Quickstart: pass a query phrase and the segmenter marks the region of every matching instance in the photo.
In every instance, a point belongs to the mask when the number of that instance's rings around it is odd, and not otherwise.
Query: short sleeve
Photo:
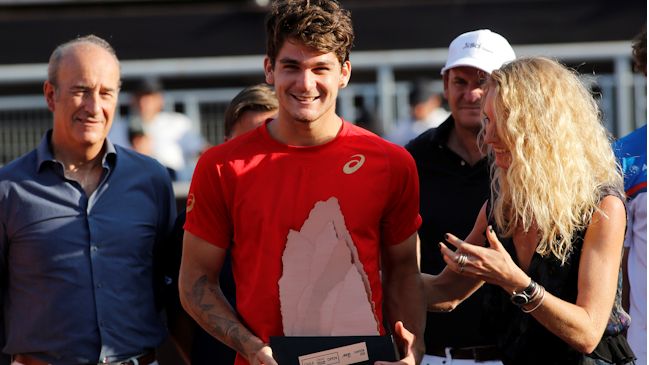
[[[232,235],[232,224],[230,215],[228,211],[224,189],[224,182],[226,178],[223,173],[227,168],[227,164],[220,162],[219,156],[214,147],[202,155],[197,164],[190,186],[186,208],[186,222],[184,226],[185,230],[215,245],[225,249],[229,247]]]

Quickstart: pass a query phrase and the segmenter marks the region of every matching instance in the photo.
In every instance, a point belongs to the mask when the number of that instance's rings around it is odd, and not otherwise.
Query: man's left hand
[[[406,329],[401,321],[397,321],[395,325],[395,333],[397,336],[396,341],[402,345],[401,352],[404,356],[402,359],[396,362],[391,362],[379,361],[375,362],[375,365],[418,365],[416,359],[416,355],[414,351],[415,343],[415,335]]]

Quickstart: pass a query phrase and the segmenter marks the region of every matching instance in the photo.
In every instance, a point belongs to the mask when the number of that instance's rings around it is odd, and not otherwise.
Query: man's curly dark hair
[[[334,0],[278,0],[273,2],[271,10],[266,19],[267,47],[266,51],[272,65],[274,66],[277,55],[284,42],[288,39],[293,39],[313,49],[327,53],[334,52],[341,64],[349,59],[349,54],[353,44],[354,35],[350,12],[340,7],[339,3]]]

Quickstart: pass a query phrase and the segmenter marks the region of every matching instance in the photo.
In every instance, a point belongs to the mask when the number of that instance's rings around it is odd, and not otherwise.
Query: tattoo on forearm
[[[206,288],[209,288],[209,283],[206,275],[204,275],[198,279],[192,288],[192,294],[191,296],[194,303],[199,307],[201,311],[208,311],[215,306],[212,304],[204,303],[205,299],[205,292]],[[209,291],[212,292],[212,290]]]
[[[252,337],[248,331],[244,331],[241,327],[242,325],[229,319],[210,314],[209,319],[210,328],[214,328],[215,332],[223,333],[228,340],[231,346],[236,349],[244,349],[244,346]]]
[[[192,288],[191,297],[194,304],[201,312],[201,318],[208,331],[214,336],[225,341],[229,345],[239,352],[244,350],[244,344],[250,340],[253,336],[236,319],[224,317],[218,314],[218,302],[219,298],[226,301],[217,285],[210,283],[206,275],[202,275],[195,283]]]

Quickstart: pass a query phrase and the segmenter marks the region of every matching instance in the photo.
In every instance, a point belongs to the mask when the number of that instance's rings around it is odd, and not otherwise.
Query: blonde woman
[[[487,84],[483,106],[484,138],[492,164],[491,198],[484,205],[469,236],[463,241],[449,233],[446,239],[457,251],[440,242],[440,248],[448,267],[438,276],[424,275],[429,311],[450,311],[482,284],[488,283],[488,294],[483,305],[488,323],[476,324],[496,329],[504,364],[632,364],[633,356],[621,332],[628,326],[628,317],[620,307],[619,273],[626,220],[621,177],[606,131],[599,121],[597,104],[575,74],[556,62],[545,58],[528,58],[514,61],[493,72]]]

